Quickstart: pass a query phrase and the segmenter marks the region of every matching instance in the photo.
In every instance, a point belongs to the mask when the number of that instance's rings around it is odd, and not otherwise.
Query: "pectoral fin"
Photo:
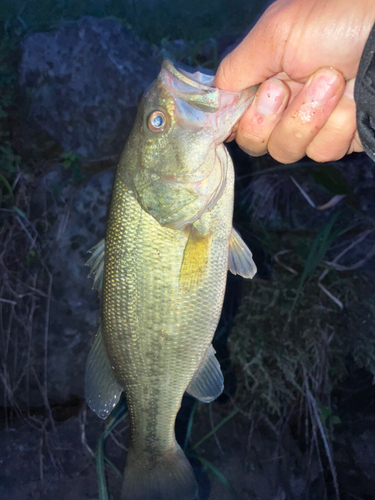
[[[242,239],[238,232],[237,232],[233,227],[229,244],[229,254],[228,269],[235,275],[237,274],[245,278],[253,278],[257,271],[257,269],[252,257],[252,254],[250,250]]]
[[[105,239],[103,238],[99,243],[88,251],[92,254],[91,256],[85,265],[89,266],[91,269],[88,275],[88,277],[93,279],[93,284],[92,289],[97,289],[99,296],[101,296],[102,290],[103,274],[104,266],[105,244]]]
[[[186,390],[187,393],[193,396],[202,402],[208,403],[214,400],[222,393],[224,386],[224,381],[219,362],[216,358],[214,349],[212,345],[210,345],[206,353],[201,365],[194,376]]]
[[[211,239],[211,234],[204,235],[200,235],[196,229],[192,226],[185,248],[180,273],[179,283],[182,289],[188,292],[195,290],[198,284],[202,282],[205,273],[207,268],[209,256],[209,250]]]
[[[123,389],[116,380],[105,349],[102,339],[101,328],[99,327],[94,343],[90,351],[86,366],[85,383],[85,395],[88,406],[101,418],[104,419],[110,414],[119,401],[120,396]]]

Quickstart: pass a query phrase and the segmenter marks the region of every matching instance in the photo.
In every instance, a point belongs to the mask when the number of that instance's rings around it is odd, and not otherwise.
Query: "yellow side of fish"
[[[175,420],[185,390],[202,401],[213,401],[223,390],[223,378],[211,343],[221,313],[228,267],[236,273],[252,278],[256,270],[250,252],[232,226],[234,172],[230,158],[222,143],[214,144],[199,124],[203,112],[212,114],[218,110],[213,103],[215,88],[209,96],[204,84],[191,82],[184,72],[180,73],[167,61],[162,75],[145,96],[134,127],[118,166],[109,215],[105,245],[104,272],[103,267],[104,244],[98,244],[89,262],[102,298],[101,326],[89,357],[86,378],[86,397],[91,408],[104,418],[112,409],[124,389],[131,421],[131,439],[124,476],[121,500],[192,500],[197,498],[197,485],[190,465],[176,441],[174,432]],[[149,118],[155,108],[167,123],[164,129],[153,134],[145,130]],[[191,121],[186,121],[185,102],[195,110]]]

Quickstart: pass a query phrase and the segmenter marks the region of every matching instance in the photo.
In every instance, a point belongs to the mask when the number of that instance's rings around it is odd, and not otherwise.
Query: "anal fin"
[[[229,252],[228,269],[235,275],[237,274],[245,278],[253,278],[257,271],[257,269],[252,257],[252,254],[250,250],[242,239],[238,232],[232,227],[232,231],[229,246]]]
[[[191,381],[186,391],[189,394],[202,402],[208,403],[214,400],[222,393],[224,386],[224,381],[219,362],[216,358],[214,349],[211,343],[200,366]]]
[[[102,340],[101,327],[99,327],[94,343],[90,351],[86,366],[85,381],[85,395],[88,406],[101,418],[105,419],[112,411],[119,401],[123,389],[117,381],[114,376],[113,370],[111,366]]]

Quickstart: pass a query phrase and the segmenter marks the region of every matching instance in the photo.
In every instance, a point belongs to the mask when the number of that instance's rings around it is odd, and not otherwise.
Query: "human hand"
[[[319,162],[336,160],[354,151],[363,151],[356,128],[355,103],[353,97],[354,83],[363,49],[375,20],[375,0],[278,0],[270,6],[240,45],[221,62],[214,82],[217,87],[224,90],[239,91],[256,84],[261,83],[254,101],[228,140],[235,138],[239,146],[252,156],[260,156],[268,151],[275,159],[283,163],[293,163],[306,155]]]

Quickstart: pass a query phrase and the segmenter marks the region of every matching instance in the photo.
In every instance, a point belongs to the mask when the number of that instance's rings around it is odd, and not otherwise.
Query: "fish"
[[[240,93],[223,91],[213,87],[213,76],[197,71],[193,73],[177,68],[170,60],[165,60],[158,76],[141,100],[135,121],[118,164],[112,195],[105,238],[92,249],[88,264],[101,300],[100,326],[88,357],[85,379],[85,394],[88,405],[99,417],[106,418],[117,404],[124,391],[130,419],[130,441],[124,473],[121,500],[192,500],[197,498],[198,488],[191,466],[175,438],[175,419],[185,392],[203,402],[211,402],[223,392],[223,377],[212,343],[222,308],[228,270],[250,279],[257,272],[251,252],[232,225],[234,196],[234,168],[229,154],[223,143],[253,100],[255,89],[251,88]]]

